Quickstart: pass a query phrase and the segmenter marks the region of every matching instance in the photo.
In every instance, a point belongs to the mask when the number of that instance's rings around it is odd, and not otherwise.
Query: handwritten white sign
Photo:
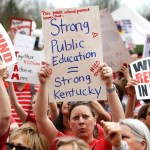
[[[31,52],[34,48],[36,38],[32,36],[22,34],[18,33],[15,35],[14,42],[14,47],[16,51],[25,50],[29,50],[27,51],[31,50]]]
[[[143,52],[143,57],[150,57],[150,34],[147,34],[146,37],[146,39]]]
[[[16,62],[15,51],[11,41],[7,33],[1,24],[0,25],[0,60],[4,62],[3,63],[7,66],[8,66],[15,63]]]
[[[130,63],[132,61],[129,53],[125,47],[125,46],[122,40],[117,28],[111,15],[111,14],[108,9],[104,9],[100,11],[101,24],[102,36],[103,50],[104,58],[104,62],[108,64],[109,66],[113,68],[113,71],[116,72],[120,70],[123,63]]]
[[[17,59],[17,63],[14,65],[10,66],[7,68],[9,72],[9,79],[8,77],[7,81],[15,82],[28,83],[38,84],[39,82],[37,75],[37,72],[40,66],[42,60],[44,60],[44,52],[42,51],[20,51],[16,52]]]
[[[150,99],[150,91],[149,93],[150,89],[150,57],[145,58],[141,59],[140,59],[130,64],[132,74],[133,78],[138,80],[139,82],[139,84],[135,87],[136,91],[137,99]]]
[[[99,69],[98,67],[99,63],[103,61],[102,44],[101,42],[99,10],[98,6],[90,6],[92,7],[74,8],[67,9],[45,10],[41,12],[42,16],[42,20],[44,40],[45,57],[51,65],[53,70],[49,87],[50,101],[80,101],[99,100],[106,99],[106,91],[104,83],[100,80]]]

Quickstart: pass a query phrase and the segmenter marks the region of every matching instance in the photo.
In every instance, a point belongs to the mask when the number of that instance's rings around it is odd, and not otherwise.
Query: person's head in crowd
[[[150,133],[148,129],[144,123],[136,119],[122,119],[120,122],[122,133],[122,140],[126,141],[128,144],[130,150],[150,150]]]
[[[78,138],[68,137],[64,137],[66,138],[60,138],[57,144],[57,150],[68,150],[66,149],[71,150],[90,150],[90,149],[87,143],[84,141]]]
[[[137,118],[146,124],[146,125],[149,129],[150,131],[150,103],[143,105],[140,109],[138,113]]]
[[[134,61],[138,60],[138,53],[134,51],[132,51],[131,50],[130,55],[133,60]]]
[[[30,122],[26,123],[25,123],[20,127],[13,132],[12,133],[9,140],[9,143],[6,143],[6,149],[9,150],[13,149],[14,147],[19,149],[20,148],[21,150],[21,148],[25,150],[48,150],[48,142],[45,136],[44,136],[40,133],[38,131],[35,125],[36,124],[34,124]]]
[[[94,127],[96,124],[95,112],[94,111],[91,106],[89,102],[84,102],[78,101],[80,102],[77,102],[71,105],[69,111],[70,127],[72,131],[77,137],[82,139],[88,142],[87,140],[91,139],[92,137],[93,139],[93,135]]]

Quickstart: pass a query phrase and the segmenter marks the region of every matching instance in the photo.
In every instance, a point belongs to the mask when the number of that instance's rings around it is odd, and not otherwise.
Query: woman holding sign
[[[75,136],[87,142],[91,148],[91,149],[96,150],[100,149],[103,150],[111,150],[112,148],[112,144],[117,147],[121,146],[123,141],[119,140],[114,140],[120,138],[120,128],[118,123],[110,122],[106,124],[104,121],[103,124],[107,137],[107,141],[106,138],[105,138],[101,140],[96,140],[93,136],[94,125],[96,124],[95,114],[94,113],[90,106],[90,104],[82,102],[77,102],[76,104],[71,107],[69,111],[69,115],[70,127]],[[37,94],[35,108],[35,112],[37,124],[39,131],[45,135],[48,139],[50,144],[51,144],[52,150],[56,148],[54,144],[53,146],[53,141],[58,137],[62,137],[65,135],[64,134],[58,131],[50,120],[47,118],[46,109],[48,107],[47,100],[48,89],[47,87],[49,78],[50,80],[51,69],[48,63],[42,61],[42,65],[38,73],[38,75],[40,83],[39,91]],[[124,118],[123,110],[121,106],[120,101],[115,90],[115,88],[112,83],[112,69],[105,64],[102,63],[100,66],[102,71],[101,72],[101,78],[105,81],[107,89],[108,95],[108,100],[115,105],[121,108],[120,114],[120,118]],[[111,137],[111,134],[108,134],[108,131],[116,128],[115,133],[116,136]],[[112,107],[112,115],[114,120],[116,119],[114,114],[116,114],[116,109]],[[112,133],[114,134],[114,130]],[[113,141],[117,141],[116,143]]]

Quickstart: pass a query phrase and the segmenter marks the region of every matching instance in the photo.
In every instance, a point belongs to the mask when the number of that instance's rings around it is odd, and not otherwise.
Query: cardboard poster
[[[31,35],[32,24],[32,20],[20,18],[11,18],[10,24],[9,35],[12,41],[13,41],[14,38],[16,34],[17,33],[29,35]]]
[[[22,34],[18,33],[17,33],[14,39],[14,45],[15,51],[28,50],[28,51],[31,50],[31,52],[34,48],[36,38],[32,36]]]
[[[45,57],[47,61],[51,64],[52,68],[52,73],[50,82],[49,86],[49,90],[50,100],[58,102],[61,101],[79,101],[102,100],[106,100],[106,91],[104,83],[100,80],[99,75],[100,70],[98,66],[103,60],[100,26],[99,10],[99,6],[89,6],[91,7],[75,8],[62,9],[50,10],[45,10],[41,11],[42,17],[42,27],[44,39],[44,43]]]
[[[143,58],[148,57],[150,57],[150,34],[147,34],[146,37],[144,48],[143,53]]]
[[[42,60],[43,62],[44,58],[44,52],[42,51],[19,51],[17,52],[16,53],[17,59],[17,63],[14,65],[10,65],[12,66],[7,67],[7,69],[9,73],[9,79],[8,77],[7,81],[15,82],[26,83],[39,84],[39,81],[37,76],[37,72],[40,66]]]
[[[139,82],[140,83],[136,86],[135,86],[137,98],[139,100],[146,99],[150,99],[150,57],[148,57],[146,58],[140,59],[131,63],[130,65],[133,78],[138,80]]]
[[[15,63],[16,61],[15,51],[11,41],[7,33],[1,24],[0,25],[0,60],[7,66],[8,66]]]
[[[100,10],[101,25],[102,35],[102,43],[103,47],[104,61],[106,63],[111,67],[112,67],[113,71],[116,72],[120,70],[123,63],[130,63],[132,61],[129,53],[125,47],[125,46],[123,42],[116,26],[109,10],[107,9],[102,9],[104,10]]]

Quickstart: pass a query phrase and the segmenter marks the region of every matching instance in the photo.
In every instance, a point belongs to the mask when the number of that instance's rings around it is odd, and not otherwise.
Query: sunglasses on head
[[[20,145],[16,146],[15,145],[11,143],[7,143],[5,144],[6,146],[6,150],[13,150],[11,149],[15,148],[15,150],[31,150],[31,149],[24,146],[18,146]]]

